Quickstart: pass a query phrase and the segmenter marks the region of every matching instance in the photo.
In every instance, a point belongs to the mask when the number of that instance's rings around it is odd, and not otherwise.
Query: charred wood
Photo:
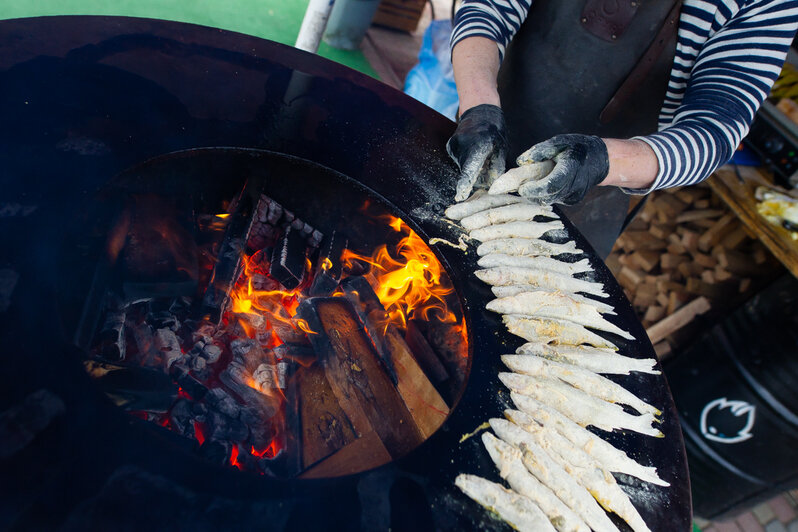
[[[273,278],[288,290],[296,288],[303,280],[306,264],[307,245],[301,233],[292,226],[288,227],[273,251],[269,274]]]
[[[210,321],[218,324],[229,302],[230,292],[240,275],[242,259],[252,226],[256,216],[262,181],[249,178],[237,200],[235,210],[231,215],[219,251],[212,275],[202,301],[202,313],[210,315]]]
[[[166,413],[174,402],[178,394],[178,389],[170,377],[159,370],[135,366],[127,366],[92,360],[88,360],[83,362],[88,374],[94,378],[96,384],[116,405],[130,411],[141,411],[157,413]]]
[[[342,267],[341,256],[343,252],[347,247],[348,243],[346,236],[339,231],[334,231],[321,243],[318,259],[316,264],[314,280],[309,290],[309,295],[313,297],[331,295],[340,282],[342,273]]]

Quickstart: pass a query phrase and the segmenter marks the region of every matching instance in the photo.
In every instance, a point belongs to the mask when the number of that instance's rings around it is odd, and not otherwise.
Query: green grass
[[[56,15],[110,15],[154,18],[199,24],[252,35],[290,45],[294,45],[307,5],[307,0],[34,0],[30,1],[10,0],[0,0],[0,19]],[[376,74],[360,51],[339,50],[322,43],[318,54],[376,78]]]

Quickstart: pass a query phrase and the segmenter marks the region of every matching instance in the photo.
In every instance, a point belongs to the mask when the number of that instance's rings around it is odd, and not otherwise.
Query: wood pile
[[[756,286],[781,266],[768,251],[711,190],[708,185],[701,185],[663,190],[654,192],[633,221],[619,237],[606,263],[620,283],[647,331],[660,357],[668,355],[671,345],[661,342],[690,322],[698,315],[731,302],[744,300]]]

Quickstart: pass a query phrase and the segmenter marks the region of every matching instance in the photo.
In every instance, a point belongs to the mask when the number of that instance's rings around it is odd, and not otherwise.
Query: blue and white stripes
[[[667,91],[659,117],[659,132],[639,138],[652,147],[659,161],[659,174],[650,190],[697,183],[709,176],[716,168],[728,161],[747,132],[754,115],[777,78],[798,26],[798,0],[685,0],[681,11],[676,53]],[[522,23],[529,6],[529,0],[465,0],[457,15],[451,46],[466,37],[479,35],[496,41],[502,56],[505,47]]]

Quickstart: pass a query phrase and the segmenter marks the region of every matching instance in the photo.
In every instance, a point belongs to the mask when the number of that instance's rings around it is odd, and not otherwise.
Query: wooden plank
[[[423,437],[399,393],[388,375],[370,338],[348,299],[331,297],[307,300],[315,311],[320,328],[308,319],[312,330],[320,332],[310,338],[314,348],[324,361],[327,377],[341,406],[353,422],[362,414],[380,438],[392,457],[397,458],[407,453],[423,441]],[[355,427],[359,434],[366,432]],[[314,317],[307,312],[308,318]]]
[[[635,265],[647,272],[651,271],[658,265],[660,254],[658,251],[646,250],[639,250],[631,254],[630,258]]]
[[[307,467],[325,458],[354,441],[358,437],[348,417],[339,404],[326,377],[324,368],[319,364],[314,364],[297,373],[298,385],[300,392],[300,421],[302,429],[302,451],[303,465]]]
[[[705,297],[700,297],[685,305],[677,311],[648,328],[646,331],[652,344],[656,344],[692,321],[697,316],[705,313],[710,310],[711,306],[709,300]]]
[[[392,457],[385,448],[378,434],[373,430],[362,435],[351,443],[341,449],[331,456],[302,473],[298,478],[326,478],[352,474],[384,464],[391,461]]]
[[[757,212],[754,191],[757,186],[772,186],[771,182],[758,169],[751,167],[739,167],[739,171],[745,182],[741,184],[731,167],[724,166],[717,170],[708,181],[715,194],[721,198],[744,224],[751,229],[756,236],[771,252],[794,276],[798,277],[798,240],[793,240],[791,232],[781,226],[770,223]]]
[[[389,325],[384,337],[384,342],[390,355],[397,378],[397,388],[405,404],[424,438],[428,438],[443,424],[449,413],[449,407],[431,383],[414,358],[409,347],[403,338],[393,326]]]
[[[717,244],[723,237],[734,229],[735,215],[732,213],[728,213],[719,219],[712,227],[702,234],[698,241],[698,247],[703,251],[708,251]]]

